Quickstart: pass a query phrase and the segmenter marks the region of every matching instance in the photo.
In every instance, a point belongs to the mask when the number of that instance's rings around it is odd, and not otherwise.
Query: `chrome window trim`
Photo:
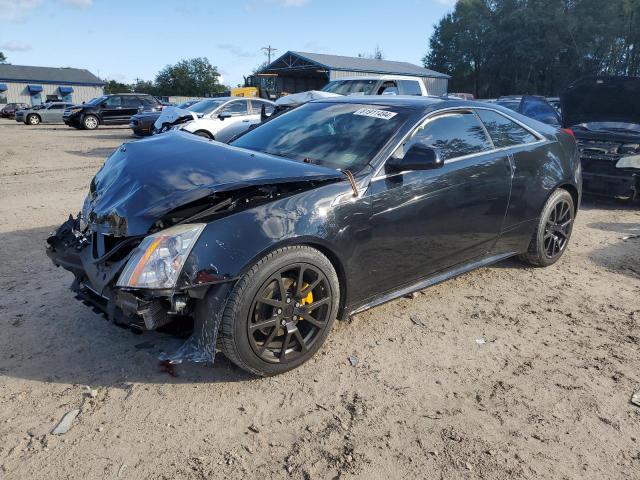
[[[529,146],[541,144],[547,141],[546,137],[537,131],[520,121],[507,114],[489,107],[481,106],[459,106],[455,107],[448,107],[430,112],[424,116],[419,120],[411,131],[404,135],[391,151],[394,152],[416,131],[416,129],[434,119],[441,114],[449,112],[457,112],[468,111],[476,116],[484,128],[484,122],[475,114],[475,110],[488,110],[498,114],[512,121],[526,130],[538,139],[534,142],[525,143],[506,147],[497,148],[453,158],[445,160],[448,163],[456,162],[483,155]],[[408,170],[386,175],[378,175],[391,156],[391,154],[376,170],[371,179],[370,183],[377,181],[404,174],[412,170]],[[493,144],[493,140],[490,135],[488,137]]]

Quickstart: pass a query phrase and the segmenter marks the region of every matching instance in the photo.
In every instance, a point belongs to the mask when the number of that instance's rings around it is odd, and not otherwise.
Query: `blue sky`
[[[204,56],[222,72],[224,83],[234,85],[242,82],[242,77],[266,59],[260,48],[269,44],[278,49],[275,53],[276,57],[288,50],[294,50],[355,56],[359,53],[374,52],[377,43],[383,51],[386,59],[420,63],[428,48],[428,40],[435,24],[454,4],[456,0],[378,0],[356,1],[350,0],[229,0],[225,1],[159,0],[0,0],[0,48],[12,64],[61,67],[65,66],[86,68],[103,78],[131,82],[137,78],[150,80],[164,66],[184,58]]]

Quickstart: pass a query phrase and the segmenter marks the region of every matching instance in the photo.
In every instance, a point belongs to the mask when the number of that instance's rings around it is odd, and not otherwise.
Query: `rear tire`
[[[40,124],[41,120],[38,114],[29,114],[26,119],[26,123],[30,125],[35,125],[33,126]]]
[[[545,267],[552,265],[559,260],[567,248],[572,231],[575,214],[575,207],[572,195],[564,189],[556,189],[548,199],[541,213],[538,225],[533,235],[527,252],[520,256],[522,260],[534,266]]]
[[[340,291],[337,275],[330,261],[319,251],[307,246],[291,246],[274,251],[261,259],[236,283],[226,304],[221,327],[221,344],[224,355],[239,367],[256,375],[263,376],[275,375],[294,369],[312,357],[323,344],[330,331],[338,310]]]
[[[84,129],[88,130],[92,130],[97,129],[99,125],[99,121],[97,117],[93,115],[86,115],[83,119],[82,124]]]

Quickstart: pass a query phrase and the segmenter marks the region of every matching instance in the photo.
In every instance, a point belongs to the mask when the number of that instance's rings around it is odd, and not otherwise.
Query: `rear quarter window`
[[[480,109],[476,111],[485,126],[496,148],[503,148],[532,143],[538,140],[534,135],[524,128],[511,120],[495,111]]]

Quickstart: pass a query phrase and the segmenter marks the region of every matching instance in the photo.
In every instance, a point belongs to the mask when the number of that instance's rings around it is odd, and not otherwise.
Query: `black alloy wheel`
[[[310,350],[314,343],[327,327],[332,300],[327,278],[319,269],[309,264],[295,264],[281,269],[266,281],[254,299],[247,328],[251,347],[258,356],[267,362],[282,363],[293,361]]]
[[[568,243],[572,228],[573,222],[573,206],[565,199],[557,202],[551,211],[546,223],[544,235],[544,249],[548,258],[554,258],[562,254]]]
[[[220,345],[226,357],[240,367],[256,375],[265,376],[279,374],[293,369],[310,359],[320,348],[329,334],[338,311],[340,296],[340,286],[336,272],[330,260],[316,249],[305,245],[282,247],[268,254],[254,264],[235,284],[226,303],[221,324]],[[211,309],[207,307],[208,295],[199,311],[204,315],[211,315]]]
[[[575,214],[574,199],[568,191],[561,188],[552,193],[545,204],[540,216],[539,222],[526,252],[520,256],[521,259],[535,266],[549,266],[558,261],[566,250],[572,233]]]

